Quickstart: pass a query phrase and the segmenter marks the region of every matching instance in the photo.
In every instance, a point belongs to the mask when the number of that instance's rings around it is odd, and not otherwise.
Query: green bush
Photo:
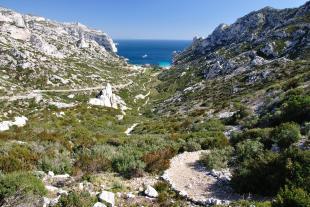
[[[220,169],[227,168],[228,167],[228,163],[231,157],[233,150],[233,148],[231,147],[225,147],[227,148],[217,149],[212,150],[208,153],[205,153],[201,155],[200,161],[210,170],[214,169],[218,170]]]
[[[266,108],[266,109],[262,114],[258,123],[259,126],[267,127],[274,126],[278,125],[285,122],[290,122],[292,121],[301,124],[304,122],[310,121],[310,96],[302,93],[304,92],[293,90],[286,94],[286,95],[283,99],[276,103]]]
[[[248,117],[252,114],[251,110],[245,106],[241,105],[236,107],[238,108],[238,109],[236,113],[232,114],[234,115],[228,118],[224,119],[225,124],[230,125],[238,125],[239,123],[239,122]]]
[[[193,131],[199,131],[203,130],[208,131],[216,131],[220,132],[225,130],[225,126],[220,120],[214,119],[209,119],[211,120],[206,120],[205,122],[194,126]]]
[[[271,136],[273,140],[273,142],[278,144],[279,147],[283,149],[286,148],[287,148],[292,144],[298,141],[301,137],[300,131],[300,127],[297,124],[293,123],[283,123],[277,127],[272,131]]]
[[[241,142],[236,145],[235,156],[236,154],[236,159],[238,162],[242,162],[245,160],[251,159],[255,159],[259,157],[263,153],[264,149],[264,148],[263,144],[258,141],[254,140],[246,140]]]
[[[287,187],[286,187],[280,191],[277,196],[275,201],[272,203],[272,207],[310,207],[310,194],[300,188],[293,188],[291,189]]]
[[[137,177],[141,176],[145,167],[145,163],[141,160],[141,157],[134,152],[128,151],[123,151],[116,155],[115,157],[112,161],[112,165],[114,170],[119,173],[123,176],[127,178]]]
[[[232,177],[231,182],[232,186],[236,192],[242,194],[246,194],[250,193],[254,194],[258,194],[266,196],[275,195],[278,191],[285,183],[285,166],[282,166],[278,161],[278,154],[270,152],[266,152],[256,159],[250,159],[246,160],[239,164],[239,165],[235,170]]]
[[[310,192],[310,151],[308,150],[300,150],[299,148],[295,147],[294,148],[290,148],[283,153],[280,157],[280,160],[281,164],[285,170],[281,172],[285,175],[286,184],[293,187],[298,188],[302,188],[306,190],[308,192]]]
[[[229,145],[229,143],[225,135],[221,132],[217,132],[199,131],[201,132],[196,132],[188,134],[185,138],[186,141],[191,142],[199,143],[201,147],[201,149],[206,149],[221,148]],[[198,147],[198,145],[195,146]]]
[[[87,150],[83,150],[78,156],[78,157],[75,162],[74,166],[76,169],[74,170],[81,170],[86,173],[90,173],[99,172],[105,171],[111,169],[112,165],[111,161],[108,159],[103,155],[97,154],[92,151]]]
[[[239,201],[233,202],[228,206],[233,207],[271,207],[271,202],[268,201],[264,202],[259,202],[244,200]]]
[[[236,145],[239,142],[241,142],[245,140],[257,140],[263,143],[267,148],[271,148],[272,142],[270,138],[271,129],[267,128],[261,129],[263,128],[257,128],[253,129],[247,130],[241,133],[233,133],[231,138],[230,141],[232,145]]]
[[[79,192],[81,193],[75,192],[69,192],[69,194],[67,195],[62,195],[57,204],[56,207],[86,207],[93,206],[96,202],[97,199],[95,197],[91,197],[91,195],[87,192]]]
[[[9,174],[1,175],[0,178],[0,203],[3,203],[5,199],[11,198],[20,199],[26,196],[31,196],[35,195],[42,196],[46,194],[46,190],[44,185],[40,179],[29,173],[23,172],[14,172]]]
[[[40,169],[46,172],[51,171],[52,171],[57,174],[71,173],[72,171],[72,162],[70,156],[70,152],[65,149],[58,150],[57,148],[53,149],[47,149],[44,154],[39,160],[38,165],[39,169]]]
[[[302,188],[309,192],[310,192],[310,151],[304,151],[297,148],[289,148],[281,154],[270,152],[272,151],[267,151],[255,159],[251,158],[245,160],[237,166],[233,174],[231,182],[232,186],[237,192],[245,194],[249,193],[258,194],[266,196],[273,196],[277,194],[280,188],[284,187],[286,185],[298,188]]]
[[[196,138],[196,141],[192,140],[187,141],[182,147],[182,151],[192,152],[201,150],[201,145],[198,140],[198,143]]]

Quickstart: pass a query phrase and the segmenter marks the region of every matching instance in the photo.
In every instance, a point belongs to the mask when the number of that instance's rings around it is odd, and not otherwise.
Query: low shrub
[[[63,194],[59,200],[59,201],[56,206],[57,207],[85,207],[92,206],[95,204],[97,199],[96,198],[91,196],[88,192],[69,192],[68,195]]]
[[[304,151],[294,147],[286,150],[280,154],[268,151],[255,158],[246,159],[237,166],[233,174],[231,182],[234,189],[239,193],[247,194],[248,193],[258,194],[266,196],[273,196],[277,194],[280,189],[286,185],[297,188],[302,188],[308,192],[310,192],[310,151]]]
[[[293,123],[283,123],[277,127],[272,131],[271,135],[273,142],[278,144],[279,147],[283,149],[286,148],[287,148],[292,144],[298,141],[301,137],[300,131],[300,127],[297,124]]]
[[[290,188],[286,187],[280,191],[277,196],[275,200],[272,204],[272,207],[310,207],[310,194],[302,189],[300,188]]]
[[[233,150],[233,148],[231,147],[225,147],[227,148],[217,149],[212,150],[208,153],[205,153],[201,155],[200,161],[210,170],[214,169],[218,170],[220,169],[227,168],[228,167],[228,163],[231,157]]]
[[[291,147],[281,154],[280,159],[281,164],[285,170],[286,171],[281,171],[285,176],[285,178],[286,184],[292,187],[298,188],[302,188],[308,192],[310,192],[310,151],[308,150],[302,150],[296,147]]]
[[[237,106],[238,109],[236,113],[232,114],[234,115],[230,117],[225,119],[224,121],[226,125],[238,125],[239,123],[239,122],[248,117],[252,114],[251,110],[245,106],[241,105]]]
[[[24,197],[33,196],[37,195],[38,196],[42,196],[46,194],[47,193],[44,185],[40,179],[29,173],[23,172],[14,172],[9,174],[1,175],[0,178],[0,202],[1,204],[5,203],[7,199],[14,200],[18,200],[23,198]]]
[[[140,156],[134,152],[130,151],[123,151],[116,155],[115,157],[112,161],[112,165],[114,170],[119,173],[123,176],[127,178],[137,177],[141,176],[145,167],[145,163],[142,161]]]
[[[39,159],[39,155],[29,147],[24,145],[14,145],[7,151],[9,152],[4,152],[0,157],[0,167],[1,171],[5,172],[22,171],[28,171],[34,169],[35,169]]]
[[[83,171],[84,172],[89,173],[100,172],[105,171],[111,169],[112,165],[111,161],[105,157],[105,156],[93,153],[92,151],[85,150],[81,153],[80,153],[74,165],[74,167],[79,169]]]
[[[46,172],[51,171],[52,171],[57,174],[71,173],[72,171],[72,162],[70,156],[70,152],[65,149],[62,149],[58,150],[55,145],[54,147],[56,148],[52,149],[46,149],[44,154],[41,157],[38,162],[38,168]]]
[[[271,207],[271,202],[268,201],[264,202],[258,202],[246,200],[241,200],[239,201],[233,202],[228,206],[233,207]]]
[[[199,143],[202,149],[207,150],[205,149],[221,148],[229,145],[229,143],[225,135],[221,132],[212,132],[204,131],[200,131],[198,132],[191,133],[187,135],[186,134],[185,140],[191,142]]]
[[[263,153],[264,149],[264,145],[258,141],[254,140],[246,140],[237,144],[235,149],[235,158],[237,162],[242,162],[245,160],[253,159],[257,159]]]
[[[246,160],[239,164],[239,165],[235,170],[232,177],[231,182],[232,186],[236,192],[242,194],[246,194],[250,193],[254,194],[258,194],[266,196],[275,195],[278,191],[285,183],[285,170],[282,165],[278,161],[278,154],[270,152],[266,152],[256,159],[250,159]]]
[[[198,140],[198,143],[196,138],[196,141],[192,140],[190,140],[184,143],[184,145],[182,147],[182,151],[192,152],[201,150],[201,145]]]
[[[270,148],[272,144],[272,142],[270,138],[271,129],[267,128],[257,128],[253,129],[250,129],[245,131],[241,133],[233,133],[231,138],[230,141],[232,145],[236,145],[236,144],[245,140],[257,140],[263,142],[266,147]]]
[[[164,149],[163,149],[148,153],[143,156],[142,159],[146,166],[145,169],[147,172],[154,173],[158,173],[163,171],[169,168],[170,164],[170,159],[176,154],[175,150],[169,147]]]

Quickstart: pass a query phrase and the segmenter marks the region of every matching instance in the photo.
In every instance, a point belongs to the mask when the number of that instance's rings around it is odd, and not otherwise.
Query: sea
[[[118,51],[118,55],[119,55],[127,59],[129,63],[137,65],[143,65],[147,64],[161,66],[159,67],[169,68],[172,63],[172,58],[173,52],[178,51],[182,51],[190,45],[192,41],[190,40],[114,40],[117,44]]]

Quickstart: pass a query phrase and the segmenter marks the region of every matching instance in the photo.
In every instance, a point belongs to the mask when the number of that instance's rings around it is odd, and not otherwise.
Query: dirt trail
[[[31,99],[42,96],[41,93],[46,93],[50,92],[59,93],[81,92],[85,91],[100,90],[104,87],[102,86],[98,86],[96,87],[79,88],[67,89],[59,89],[41,90],[34,90],[27,92],[24,94],[15,95],[9,96],[4,96],[0,97],[0,100],[5,100],[9,101],[22,100]],[[129,82],[125,84],[121,84],[113,86],[114,89],[118,90],[126,87],[132,84],[133,82],[131,79]]]
[[[195,202],[200,203],[212,202],[212,200],[220,200],[224,201],[234,200],[236,195],[230,193],[226,188],[226,186],[217,179],[209,174],[210,173],[198,163],[201,154],[210,151],[205,151],[201,151],[191,152],[186,152],[182,154],[178,155],[171,160],[171,164],[169,169],[164,172],[163,178],[171,184],[172,188],[178,192],[182,195]]]

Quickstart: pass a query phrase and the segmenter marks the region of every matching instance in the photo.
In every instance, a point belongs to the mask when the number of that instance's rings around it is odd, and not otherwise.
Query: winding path
[[[210,175],[208,171],[198,163],[201,153],[207,153],[210,151],[202,150],[203,151],[189,152],[185,152],[176,156],[172,160],[171,158],[170,168],[164,172],[163,179],[170,183],[173,189],[183,196],[194,202],[201,203],[211,203],[214,201],[220,201],[225,202],[236,199],[236,195],[229,192],[226,185],[214,177]]]

